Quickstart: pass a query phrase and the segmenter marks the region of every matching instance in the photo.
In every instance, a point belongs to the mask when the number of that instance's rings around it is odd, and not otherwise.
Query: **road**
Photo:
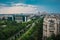
[[[26,35],[30,29],[31,30],[35,25],[35,23],[32,23],[32,25],[27,32],[24,33],[18,40],[20,40],[24,35],[25,37],[25,33]]]

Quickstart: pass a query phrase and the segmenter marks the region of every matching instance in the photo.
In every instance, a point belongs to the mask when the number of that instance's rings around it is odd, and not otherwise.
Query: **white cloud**
[[[1,4],[0,7],[0,14],[14,14],[27,13],[38,13],[38,11],[43,12],[47,11],[46,12],[48,11],[46,7],[46,6],[41,5],[39,6],[35,5],[31,5],[20,3],[12,3],[10,6],[6,4]]]
[[[3,6],[0,6],[0,14],[13,14],[16,13],[14,14],[19,13],[35,13],[36,11],[36,6],[32,5],[23,4],[21,3],[16,3],[18,4],[13,4],[9,7],[4,4]]]
[[[29,6],[27,4],[19,3],[16,3],[12,4],[12,6]]]

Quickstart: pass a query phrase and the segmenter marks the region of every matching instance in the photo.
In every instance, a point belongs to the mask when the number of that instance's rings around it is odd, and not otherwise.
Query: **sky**
[[[60,13],[60,0],[0,0],[0,14],[14,14],[18,13],[16,14],[21,13],[37,13],[38,11],[41,12],[54,13]]]

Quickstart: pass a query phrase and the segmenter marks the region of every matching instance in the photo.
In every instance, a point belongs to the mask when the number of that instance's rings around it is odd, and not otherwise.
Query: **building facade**
[[[26,16],[24,15],[14,15],[14,20],[19,23],[20,22],[25,22],[26,20]]]
[[[1,15],[0,13],[0,20],[6,20],[10,21],[8,20],[12,21],[16,21],[17,23],[21,22],[25,22],[30,21],[33,16],[29,15],[25,15],[17,14],[5,14]]]
[[[52,36],[50,35],[54,34],[56,35],[60,33],[60,19],[59,15],[48,15],[46,16],[45,16],[43,24],[43,40],[46,40],[46,38]]]
[[[12,20],[10,21],[14,20],[13,15],[9,15],[5,14],[7,15],[1,15],[0,13],[0,20]]]

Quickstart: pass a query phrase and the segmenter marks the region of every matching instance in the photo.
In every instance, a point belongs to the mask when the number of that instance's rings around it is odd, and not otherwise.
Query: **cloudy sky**
[[[42,12],[55,13],[60,13],[60,0],[0,0],[0,14],[7,14],[20,13],[37,13],[38,11]]]

